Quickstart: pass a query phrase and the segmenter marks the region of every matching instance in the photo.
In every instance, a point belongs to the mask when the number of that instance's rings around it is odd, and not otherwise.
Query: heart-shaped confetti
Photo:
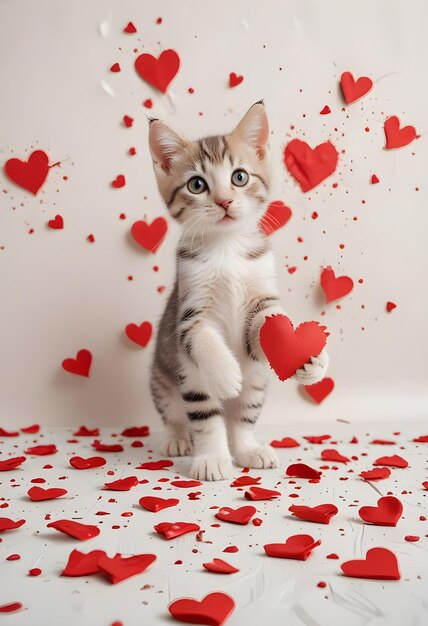
[[[200,486],[203,484],[201,481],[195,480],[175,480],[170,482],[170,484],[176,487],[183,488],[191,488],[195,487]]]
[[[122,31],[128,34],[133,34],[137,32],[137,30],[134,24],[130,21]]]
[[[61,215],[57,214],[54,219],[49,220],[48,223],[48,227],[52,229],[59,230],[64,228],[64,221]]]
[[[36,195],[45,182],[49,172],[49,158],[46,152],[42,150],[36,150],[29,155],[28,161],[24,161],[16,158],[9,159],[5,164],[4,169],[7,176],[17,185]]]
[[[400,129],[400,122],[398,116],[391,116],[384,122],[384,129],[386,140],[385,149],[393,149],[403,147],[411,143],[417,136],[416,129],[412,126],[406,126]]]
[[[19,431],[8,431],[1,427],[0,428],[0,437],[15,437],[20,435]]]
[[[285,543],[269,544],[264,545],[265,552],[268,556],[281,558],[300,560],[306,560],[311,553],[313,549],[321,544],[321,540],[315,541],[311,536],[302,534],[300,535],[295,535],[288,538]]]
[[[33,501],[39,501],[50,500],[55,499],[67,494],[67,490],[60,488],[52,488],[46,489],[37,486],[33,486],[28,490],[27,494],[29,498]]]
[[[341,89],[346,103],[350,104],[358,100],[368,93],[373,88],[373,82],[370,78],[362,76],[355,80],[351,72],[344,72],[341,77],[340,82]]]
[[[284,161],[287,168],[290,173],[299,184],[303,192],[309,191],[320,184],[329,176],[335,172],[338,160],[338,152],[332,143],[328,141],[317,146],[313,150],[306,142],[296,139],[294,139],[287,144],[284,153]]]
[[[237,75],[235,72],[233,72],[229,74],[229,84],[230,88],[233,88],[237,86],[243,82],[244,78],[245,77]]]
[[[7,459],[3,461],[0,460],[0,471],[8,471],[16,469],[26,461],[26,457],[22,456],[23,457],[16,457]]]
[[[163,534],[166,539],[172,539],[187,533],[192,532],[199,531],[201,527],[197,524],[184,522],[177,522],[173,523],[167,522],[163,522],[154,526],[154,530],[159,534]]]
[[[303,387],[308,395],[312,398],[313,401],[319,404],[333,391],[334,387],[334,383],[333,379],[329,377],[325,377],[320,381],[311,385],[304,385]]]
[[[31,447],[26,449],[24,453],[37,456],[44,456],[53,454],[57,453],[57,448],[55,444],[48,444],[44,445],[39,445]]]
[[[213,572],[223,574],[230,574],[239,572],[239,569],[234,567],[223,560],[218,558],[214,558],[211,562],[203,563],[203,567],[207,570]]]
[[[68,358],[64,359],[62,363],[62,367],[65,371],[81,376],[85,377],[89,377],[90,369],[92,361],[92,355],[90,351],[86,349],[82,349],[77,352],[76,358]]]
[[[94,440],[92,443],[92,447],[96,450],[98,451],[109,452],[122,452],[124,447],[120,444],[105,444],[98,440]]]
[[[62,519],[48,523],[47,528],[53,528],[63,533],[82,541],[97,537],[100,533],[98,526],[83,524],[72,520]]]
[[[331,439],[331,435],[319,435],[315,436],[304,436],[303,438],[310,443],[319,445],[320,444],[324,443],[324,441]]]
[[[180,63],[180,58],[178,54],[175,50],[169,49],[162,52],[158,58],[146,53],[142,54],[135,59],[135,68],[140,77],[163,93],[166,93],[169,85],[179,71]]]
[[[338,509],[335,505],[329,504],[322,504],[312,507],[301,505],[292,505],[288,509],[294,516],[306,521],[327,524],[329,524],[332,517],[338,513]]]
[[[385,466],[380,468],[375,468],[371,470],[363,471],[358,475],[366,481],[371,481],[382,480],[388,478],[391,474],[391,470]]]
[[[118,175],[117,175],[116,179],[113,180],[111,184],[113,188],[121,188],[125,186],[126,182],[125,176],[121,174],[120,174]]]
[[[332,449],[326,449],[321,452],[321,459],[325,461],[329,461],[339,463],[347,463],[351,460],[349,458],[341,454],[336,450]]]
[[[98,567],[103,573],[107,575],[112,584],[116,584],[143,572],[156,560],[156,556],[152,554],[141,554],[128,557],[122,557],[121,555],[111,558],[107,556],[101,556],[98,561]]]
[[[0,613],[10,613],[15,612],[21,609],[23,606],[21,602],[13,602],[1,605],[0,606]]]
[[[379,547],[368,549],[365,560],[353,560],[342,563],[341,568],[345,576],[361,578],[387,580],[400,580],[400,574],[398,562],[394,553],[385,548]]]
[[[364,506],[359,509],[358,513],[362,520],[375,525],[388,526],[396,526],[403,512],[403,506],[400,500],[393,496],[383,496],[377,502],[377,506]]]
[[[94,550],[86,554],[75,549],[70,553],[68,561],[64,569],[61,574],[61,576],[74,577],[91,575],[99,572],[98,562],[101,557],[106,556],[106,553],[102,550]]]
[[[259,484],[261,477],[253,477],[249,475],[244,475],[237,478],[232,482],[230,486],[233,487],[239,487]]]
[[[351,292],[353,288],[353,280],[347,276],[336,277],[333,269],[330,266],[322,269],[320,280],[322,289],[323,289],[328,303],[336,300],[345,296]]]
[[[317,480],[320,479],[322,473],[319,471],[303,463],[296,463],[288,466],[286,472],[286,476],[308,479],[313,479]]]
[[[228,595],[221,592],[215,592],[207,595],[200,601],[189,598],[178,599],[174,601],[169,605],[168,609],[173,618],[179,621],[195,624],[201,624],[211,626],[222,626],[231,615],[235,607],[235,601]]]
[[[137,426],[125,428],[122,432],[121,435],[127,437],[145,437],[149,436],[150,432],[149,426],[143,425],[145,426]]]
[[[288,222],[292,215],[292,210],[281,201],[272,201],[269,205],[266,211],[260,221],[260,229],[268,236],[285,225]]]
[[[228,507],[221,507],[216,514],[215,517],[220,520],[236,524],[245,525],[249,522],[256,512],[256,508],[252,506],[243,506],[235,509]]]
[[[275,490],[272,490],[256,486],[252,486],[244,494],[246,499],[254,501],[263,500],[270,500],[281,496],[281,493]]]
[[[99,436],[100,432],[99,428],[89,429],[86,426],[82,425],[77,431],[73,433],[73,436],[78,437],[88,437]]]
[[[137,243],[145,249],[153,253],[155,253],[163,241],[167,232],[168,226],[167,221],[162,217],[158,217],[151,222],[150,224],[143,220],[134,223],[131,229],[132,236]]]
[[[163,470],[163,469],[171,467],[174,465],[173,461],[166,459],[167,460],[150,461],[143,463],[136,467],[136,469],[143,469],[151,471]]]
[[[143,496],[139,501],[140,506],[149,511],[154,512],[158,512],[164,509],[169,507],[176,506],[180,501],[174,498],[166,499],[160,497],[150,496]]]
[[[398,455],[393,455],[391,456],[384,456],[379,458],[375,460],[373,464],[376,465],[388,466],[400,468],[404,468],[408,467],[408,463],[405,459]]]
[[[108,462],[102,457],[94,457],[84,458],[77,456],[70,458],[70,465],[76,469],[82,470],[100,467],[104,466]]]
[[[19,528],[25,524],[26,520],[23,519],[15,521],[9,518],[0,517],[0,533],[11,530],[14,530]]]
[[[286,437],[282,438],[284,439],[278,440],[273,440],[270,444],[272,447],[277,448],[288,448],[299,447],[300,445],[294,438]]]
[[[121,491],[129,491],[133,487],[138,486],[138,478],[135,476],[132,476],[110,482],[105,483],[104,487],[106,490]]]
[[[149,322],[144,322],[138,326],[138,325],[134,323],[128,324],[125,329],[125,333],[130,340],[142,347],[146,347],[152,335],[152,324]]]

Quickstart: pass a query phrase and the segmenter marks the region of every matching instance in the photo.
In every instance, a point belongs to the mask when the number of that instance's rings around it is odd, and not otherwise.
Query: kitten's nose
[[[227,211],[227,210],[232,202],[232,199],[215,199],[215,203],[223,208]]]

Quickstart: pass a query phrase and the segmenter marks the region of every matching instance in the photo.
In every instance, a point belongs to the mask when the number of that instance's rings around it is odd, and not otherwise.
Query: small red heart
[[[420,436],[412,440],[413,442],[422,443],[428,443],[428,435],[423,435],[425,436]]]
[[[54,454],[57,452],[57,448],[55,444],[47,444],[45,445],[40,445],[28,448],[25,452],[27,454],[39,456],[42,456]]]
[[[121,444],[104,444],[98,440],[94,440],[92,443],[92,447],[96,450],[98,451],[109,452],[122,452],[124,448]]]
[[[132,127],[134,120],[135,119],[127,115],[126,114],[123,118],[123,122],[126,128]]]
[[[252,506],[242,506],[235,509],[228,507],[221,507],[215,516],[218,519],[228,522],[237,524],[246,525],[256,513],[256,508]]]
[[[373,81],[367,77],[360,77],[355,81],[351,72],[344,72],[341,77],[340,82],[341,89],[346,103],[350,104],[356,101],[368,93],[372,89]]]
[[[314,548],[315,548],[321,544],[321,540],[315,541],[311,536],[302,534],[303,535],[295,535],[288,538],[285,543],[269,544],[264,545],[265,552],[268,556],[299,560],[306,560]]]
[[[266,211],[260,221],[260,227],[264,233],[268,236],[286,224],[292,216],[292,210],[281,201],[272,201],[269,205]]]
[[[169,522],[163,522],[154,526],[154,530],[159,534],[163,534],[165,538],[169,540],[190,532],[194,532],[200,530],[200,526],[198,524],[182,522],[171,523]]]
[[[230,88],[236,87],[237,86],[243,82],[244,78],[243,76],[239,75],[238,75],[234,72],[233,72],[229,74],[229,84]]]
[[[16,158],[9,159],[5,164],[4,168],[6,174],[14,183],[36,195],[44,183],[49,173],[49,157],[43,150],[36,150],[29,155],[28,161],[23,161]]]
[[[303,438],[310,443],[315,444],[321,444],[325,441],[329,439],[331,439],[331,435],[322,435],[318,436],[304,436]]]
[[[398,455],[393,455],[391,456],[385,456],[381,457],[374,461],[374,465],[388,466],[400,468],[407,468],[409,464],[406,460]]]
[[[424,488],[424,489],[428,490],[428,481],[426,481],[422,483],[422,485]]]
[[[367,551],[365,560],[352,560],[342,564],[341,568],[345,576],[361,578],[387,580],[400,580],[400,575],[399,568],[397,559],[394,553],[385,548],[375,547]]]
[[[416,129],[412,126],[407,126],[400,129],[400,122],[398,116],[391,116],[384,122],[384,129],[386,140],[385,149],[393,149],[403,147],[411,143],[417,136]]]
[[[73,436],[78,437],[88,437],[99,436],[100,432],[99,428],[89,429],[85,426],[84,425],[80,426],[79,430],[73,433]]]
[[[64,221],[61,215],[59,215],[59,214],[55,216],[55,218],[48,221],[48,226],[52,229],[63,229],[64,225]]]
[[[143,463],[135,468],[138,469],[143,469],[152,471],[161,470],[162,470],[166,468],[171,467],[174,465],[173,461],[169,460],[160,460],[158,461],[151,461]]]
[[[6,518],[0,517],[0,533],[5,531],[18,529],[20,527],[25,524],[26,520],[22,519],[17,521],[16,522],[9,518]]]
[[[15,469],[20,466],[20,465],[26,461],[26,457],[21,456],[23,457],[20,457],[10,458],[3,461],[0,461],[0,471],[9,471]]]
[[[69,461],[71,466],[79,470],[83,470],[93,468],[101,467],[105,465],[107,461],[102,457],[95,457],[83,458],[78,456],[74,456]]]
[[[200,486],[203,484],[201,481],[195,480],[174,480],[176,481],[171,481],[171,485],[181,488],[190,488]]]
[[[128,338],[135,343],[143,347],[146,347],[152,335],[152,324],[149,322],[144,322],[138,326],[138,325],[134,323],[128,324],[125,329],[125,332]]]
[[[130,21],[123,30],[124,30],[125,33],[132,34],[137,32],[137,30],[134,24]]]
[[[149,436],[150,432],[149,426],[143,425],[145,426],[137,426],[126,428],[122,431],[121,435],[127,437],[145,437]]]
[[[371,184],[378,184],[380,182],[378,177],[376,176],[378,175],[373,174],[371,177]]]
[[[95,537],[100,534],[100,530],[97,526],[84,524],[71,520],[61,519],[52,522],[47,525],[48,528],[53,528],[63,533],[80,540],[87,540]]]
[[[104,484],[104,488],[107,490],[120,491],[129,491],[133,487],[138,486],[138,478],[135,476],[132,476],[110,482]]]
[[[167,221],[162,217],[158,217],[150,224],[142,220],[134,223],[131,229],[131,233],[135,241],[144,248],[154,254],[163,241],[167,232],[168,226]]]
[[[347,463],[351,460],[349,458],[340,454],[337,450],[331,449],[326,449],[328,450],[323,450],[321,453],[321,459],[325,461],[328,461],[340,463]]]
[[[269,500],[281,496],[281,493],[275,490],[266,489],[261,487],[256,486],[252,486],[244,494],[246,499],[254,501],[263,500]]]
[[[176,620],[188,623],[208,625],[209,626],[222,626],[230,616],[235,607],[235,601],[228,595],[221,592],[215,592],[207,595],[200,601],[189,598],[178,599],[174,601],[169,605],[168,609],[171,614]]]
[[[179,504],[179,499],[172,498],[170,499],[166,499],[158,497],[150,496],[144,496],[139,500],[139,504],[144,508],[149,511],[154,512],[158,512],[162,510]]]
[[[175,50],[169,49],[162,52],[158,59],[152,55],[144,53],[137,57],[135,61],[135,69],[142,79],[155,87],[163,93],[166,93],[168,87],[171,82],[178,72],[180,65],[180,58],[178,54]]]
[[[298,369],[308,362],[311,357],[319,355],[326,343],[327,337],[324,326],[320,326],[316,321],[304,322],[294,329],[292,322],[285,315],[267,316],[264,323],[260,330],[260,344],[272,368],[276,373],[279,379],[283,381],[294,375]]]
[[[300,445],[294,438],[286,437],[285,437],[281,440],[273,440],[270,444],[272,447],[277,448],[288,448],[299,447]]]
[[[21,429],[21,432],[32,434],[38,433],[40,429],[40,425],[37,424],[33,424],[33,425]]]
[[[346,276],[336,277],[333,269],[330,266],[322,269],[320,281],[321,282],[321,286],[325,293],[327,302],[331,302],[343,297],[350,293],[353,288],[353,280],[349,277]]]
[[[234,567],[223,560],[218,558],[213,558],[212,562],[203,563],[203,567],[207,570],[212,572],[224,574],[230,574],[239,572],[240,570]]]
[[[322,473],[303,463],[295,463],[297,464],[292,464],[287,467],[286,474],[288,476],[307,479],[312,479],[319,480]]]
[[[329,106],[327,105],[326,104],[320,112],[321,115],[326,115],[331,113],[331,110]]]
[[[102,550],[94,550],[86,554],[74,549],[70,554],[65,569],[62,571],[61,576],[74,577],[91,575],[99,572],[98,562],[101,557],[106,556],[106,553]]]
[[[81,349],[77,354],[75,359],[69,358],[63,360],[62,365],[63,369],[68,372],[85,377],[89,377],[89,374],[92,361],[92,355],[90,351],[86,349]]]
[[[117,73],[121,71],[121,69],[120,64],[116,62],[110,67],[110,71],[113,73]]]
[[[329,377],[326,377],[317,383],[310,385],[303,385],[303,387],[310,397],[318,404],[319,404],[333,391],[334,387],[334,383],[333,379]]]
[[[0,613],[9,613],[14,612],[20,610],[23,606],[21,602],[10,602],[12,603],[5,604],[0,606]]]
[[[338,152],[332,143],[328,141],[317,146],[313,150],[306,142],[296,139],[288,143],[284,151],[284,161],[287,168],[290,173],[299,184],[303,192],[309,191],[318,185],[328,177],[335,172],[338,160]]]
[[[255,485],[259,483],[261,479],[261,477],[253,477],[248,475],[244,475],[237,478],[232,482],[230,486],[233,487],[240,487],[244,486]]]
[[[120,174],[118,175],[117,175],[116,179],[112,181],[111,185],[115,188],[121,188],[126,185],[126,180],[124,176],[125,175]]]
[[[98,567],[103,573],[107,574],[109,579],[112,584],[116,584],[131,577],[141,573],[147,569],[156,559],[156,556],[151,554],[140,554],[127,557],[123,557],[119,555],[112,558],[105,556],[101,556],[98,561]]]
[[[391,470],[385,466],[381,468],[376,468],[371,470],[363,471],[358,475],[365,480],[370,481],[380,480],[388,478],[391,474]]]
[[[393,496],[386,496],[380,498],[377,503],[377,506],[364,506],[359,509],[358,513],[362,520],[376,525],[387,526],[393,526],[395,527],[403,512],[403,506],[400,500]]]
[[[398,306],[394,303],[389,301],[386,304],[386,308],[387,312],[390,312],[396,308]]]
[[[375,439],[371,441],[370,440],[370,444],[375,445],[396,445],[396,442],[392,440],[380,439]]]
[[[29,498],[33,501],[39,501],[55,499],[67,494],[67,490],[59,488],[53,488],[45,489],[37,486],[33,486],[28,490],[27,494]]]
[[[306,506],[302,505],[292,505],[288,510],[296,517],[303,520],[318,523],[329,524],[332,517],[338,513],[338,509],[335,505],[329,504],[323,504],[313,507]]]

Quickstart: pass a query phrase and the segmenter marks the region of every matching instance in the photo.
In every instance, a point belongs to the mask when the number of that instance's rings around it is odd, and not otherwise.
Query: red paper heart
[[[146,53],[142,54],[135,59],[135,69],[142,79],[155,87],[163,93],[166,93],[169,85],[178,72],[180,65],[180,59],[178,54],[175,50],[169,49],[162,52],[158,58]]]
[[[64,222],[62,216],[58,214],[58,215],[55,216],[55,218],[48,221],[48,226],[52,229],[63,229],[64,225]]]
[[[38,433],[40,429],[40,425],[37,424],[33,424],[33,425],[21,429],[21,432],[32,434]]]
[[[166,220],[162,217],[158,217],[149,224],[143,220],[135,222],[131,229],[131,233],[135,241],[144,248],[154,254],[161,244],[167,232],[168,225]]]
[[[107,461],[102,457],[95,457],[83,458],[78,456],[74,456],[69,461],[70,463],[75,469],[82,470],[93,468],[101,467],[105,465]]]
[[[343,297],[350,293],[353,288],[353,280],[349,277],[346,276],[336,277],[333,269],[330,266],[322,269],[320,281],[321,282],[321,286],[325,293],[327,302],[331,302]]]
[[[207,570],[212,572],[224,574],[230,574],[238,572],[240,570],[234,567],[223,560],[218,558],[213,558],[212,562],[203,563],[203,567]]]
[[[47,525],[48,528],[53,528],[63,533],[80,540],[87,540],[95,537],[100,534],[100,530],[97,526],[84,524],[71,520],[61,519],[52,522]]]
[[[58,451],[55,444],[47,444],[45,445],[40,445],[29,448],[25,450],[26,455],[27,454],[39,456],[42,456],[54,454]]]
[[[326,343],[327,337],[324,326],[320,326],[316,321],[304,322],[294,329],[291,321],[285,315],[267,316],[264,323],[260,330],[260,344],[272,368],[276,373],[279,379],[283,381],[294,375],[299,368],[309,361],[311,357],[319,355]]]
[[[326,449],[328,450],[323,450],[321,453],[321,459],[325,461],[328,461],[342,463],[347,463],[351,460],[347,457],[342,455],[337,451],[333,449]]]
[[[309,479],[313,479],[317,480],[320,479],[322,473],[303,463],[298,463],[289,465],[286,471],[286,475],[293,477]]]
[[[301,505],[291,505],[288,510],[296,517],[303,520],[318,523],[329,524],[332,517],[338,513],[338,509],[335,505],[329,504],[323,504],[312,507]]]
[[[408,462],[403,458],[398,455],[394,455],[390,456],[385,456],[381,457],[374,461],[374,465],[388,466],[400,468],[404,468],[408,467]]]
[[[3,461],[0,461],[0,471],[9,471],[15,469],[20,466],[20,465],[26,461],[26,457],[23,456],[21,457],[10,458]]]
[[[77,354],[76,359],[68,358],[62,361],[62,365],[63,369],[68,372],[85,377],[89,377],[89,373],[91,365],[92,359],[92,355],[90,351],[86,349],[81,349]]]
[[[266,489],[261,487],[256,486],[252,486],[244,494],[246,499],[254,501],[261,500],[269,500],[281,496],[281,493],[275,490]]]
[[[140,554],[128,557],[116,556],[112,558],[105,556],[101,556],[98,561],[98,568],[107,575],[112,584],[116,584],[120,582],[143,572],[156,560],[156,556],[151,554]]]
[[[288,538],[285,543],[269,544],[264,545],[265,552],[268,556],[299,560],[306,560],[312,550],[321,544],[321,540],[315,541],[311,536],[302,534],[300,535],[295,535]]]
[[[377,506],[364,506],[360,508],[358,512],[361,519],[374,525],[389,526],[396,526],[403,512],[403,506],[399,499],[393,496],[386,496],[380,498],[377,503]]]
[[[340,82],[342,92],[346,103],[350,104],[356,101],[368,93],[372,89],[373,81],[367,77],[360,77],[355,81],[351,72],[344,72],[341,77]]]
[[[322,435],[318,436],[304,436],[303,438],[310,443],[315,444],[321,444],[325,441],[329,439],[331,439],[331,435]]]
[[[163,534],[165,538],[169,540],[190,532],[194,532],[200,530],[200,526],[198,524],[182,522],[171,523],[169,522],[163,522],[154,526],[154,530],[159,534]]]
[[[99,441],[100,440],[95,440],[92,442],[92,446],[95,450],[99,451],[108,452],[122,452],[124,447],[120,444],[104,444]]]
[[[20,435],[19,431],[8,431],[0,427],[0,437],[15,437]]]
[[[143,425],[145,426],[137,426],[126,428],[122,431],[121,435],[127,437],[145,437],[149,435],[150,433],[149,426]]]
[[[61,576],[74,577],[91,575],[99,572],[98,562],[101,557],[106,556],[106,553],[102,550],[94,550],[86,554],[75,549],[70,553],[68,561],[64,570],[62,571]]]
[[[289,448],[298,447],[301,445],[294,439],[289,437],[285,437],[281,440],[273,440],[270,444],[272,447],[277,448]]]
[[[269,205],[266,211],[262,217],[259,224],[262,231],[268,236],[286,224],[292,216],[292,210],[281,201],[272,201]]]
[[[6,518],[0,517],[0,533],[5,531],[18,529],[20,527],[25,524],[26,520],[22,519],[21,520],[17,520],[16,522],[9,518]]]
[[[143,469],[153,471],[166,469],[165,468],[171,467],[174,465],[173,461],[169,460],[160,460],[156,461],[151,461],[143,463],[136,467],[136,469]]]
[[[384,129],[386,140],[385,149],[393,149],[403,147],[411,143],[417,136],[416,129],[412,126],[407,126],[400,129],[400,122],[398,116],[391,116],[384,122]]]
[[[83,424],[74,434],[73,432],[73,436],[77,437],[96,436],[94,437],[99,436],[100,432],[99,428],[89,429],[85,426]]]
[[[53,488],[45,489],[37,486],[33,486],[28,490],[27,494],[29,498],[33,501],[39,501],[55,499],[67,494],[67,490],[59,488]]]
[[[207,595],[200,601],[189,598],[185,598],[176,600],[171,603],[168,608],[169,612],[176,620],[188,623],[208,625],[209,626],[222,626],[230,616],[235,607],[235,601],[228,595],[221,592],[215,592]]]
[[[170,499],[166,499],[158,497],[150,496],[144,496],[139,500],[139,504],[145,509],[152,512],[158,512],[162,510],[179,504],[179,499],[172,498]]]
[[[303,386],[305,390],[312,399],[318,404],[319,404],[333,391],[334,387],[334,382],[332,378],[326,377],[317,383],[310,385],[305,385]]]
[[[120,174],[115,178],[117,179],[113,180],[111,184],[113,188],[121,188],[125,186],[126,182],[124,175]]]
[[[428,435],[425,435],[417,437],[412,440],[413,442],[422,443],[428,443]]]
[[[237,524],[246,525],[256,513],[256,508],[252,506],[242,506],[235,509],[228,507],[221,507],[216,514],[215,517],[220,520],[228,522]]]
[[[20,610],[23,606],[21,602],[11,602],[11,603],[0,605],[0,613],[9,613],[14,612]]]
[[[104,487],[106,490],[123,491],[129,491],[133,487],[138,486],[138,478],[135,476],[132,476],[116,480],[111,482],[105,483]]]
[[[255,485],[259,483],[261,479],[261,477],[253,477],[248,475],[244,475],[237,478],[232,482],[230,486],[233,487],[240,487],[244,486]]]
[[[306,142],[296,139],[294,139],[287,144],[284,153],[284,161],[287,168],[290,173],[300,185],[303,192],[309,191],[318,185],[336,170],[338,159],[338,152],[332,143],[328,141],[317,146],[313,150]]]
[[[152,324],[149,322],[144,322],[139,326],[133,323],[127,325],[125,329],[126,334],[129,339],[135,343],[143,347],[146,347],[152,335]]]
[[[229,74],[229,86],[232,88],[237,86],[243,82],[244,78],[243,76],[238,75],[234,72],[233,72]]]
[[[36,195],[44,183],[49,173],[49,156],[42,150],[36,150],[29,155],[28,161],[23,161],[16,158],[9,159],[5,164],[4,168],[6,174],[14,183]]]
[[[391,470],[385,466],[381,468],[376,468],[371,470],[363,471],[358,475],[365,480],[370,481],[380,480],[388,478],[391,474]]]
[[[375,547],[367,551],[365,560],[352,560],[342,564],[341,568],[345,576],[361,578],[387,580],[400,580],[400,575],[399,568],[397,559],[394,553],[385,548]]]
[[[203,484],[201,481],[195,480],[174,480],[176,481],[171,481],[171,485],[181,488],[190,488],[200,486]]]

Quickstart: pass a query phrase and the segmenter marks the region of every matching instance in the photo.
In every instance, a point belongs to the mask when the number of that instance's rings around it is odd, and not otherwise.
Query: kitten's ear
[[[260,101],[253,104],[241,120],[231,135],[239,137],[243,141],[252,147],[255,148],[260,158],[264,158],[267,149],[269,148],[268,140],[269,136],[269,125],[263,101]]]
[[[166,173],[170,173],[171,163],[175,156],[186,146],[187,142],[184,138],[179,135],[166,124],[162,121],[157,119],[149,119],[149,145],[152,158],[155,164],[159,165]]]

